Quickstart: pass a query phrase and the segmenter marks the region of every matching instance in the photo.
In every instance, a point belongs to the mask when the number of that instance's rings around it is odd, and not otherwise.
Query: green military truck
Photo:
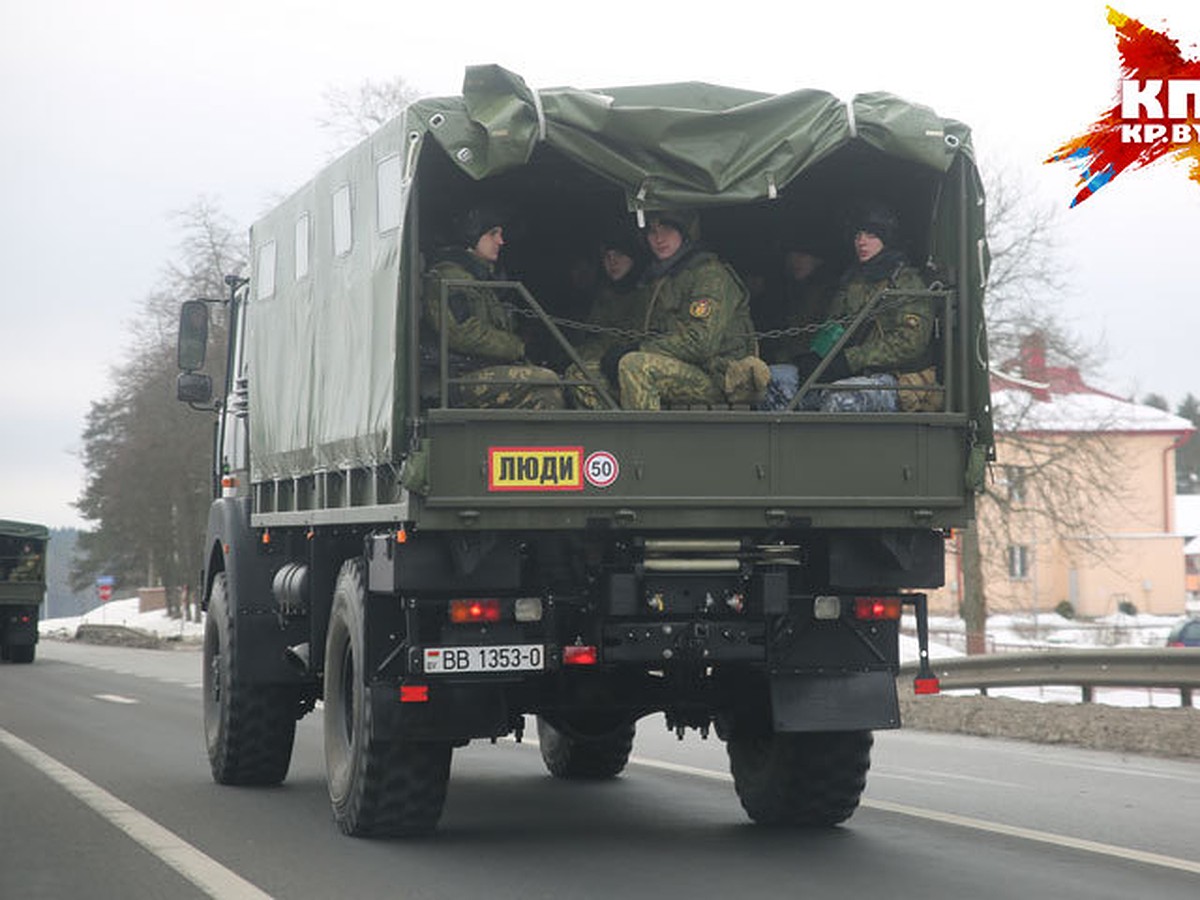
[[[34,661],[38,636],[39,609],[45,598],[46,588],[46,554],[50,532],[42,525],[0,519],[0,660],[18,663],[30,663]]]
[[[924,589],[943,584],[945,538],[968,522],[992,447],[982,300],[988,265],[983,197],[966,126],[883,92],[845,101],[813,89],[777,96],[704,84],[534,91],[503,68],[468,68],[462,97],[417,101],[253,225],[250,278],[228,277],[229,297],[184,303],[180,336],[180,399],[218,412],[213,501],[204,550],[204,723],[213,778],[223,784],[271,784],[286,778],[297,720],[322,700],[328,788],[337,825],[349,835],[416,834],[434,829],[443,807],[453,749],[476,739],[519,738],[531,716],[547,769],[558,778],[610,778],[624,769],[639,720],[660,714],[670,729],[713,731],[726,743],[736,790],[749,817],[765,824],[834,825],[853,814],[866,781],[873,730],[900,726],[895,680],[902,609],[925,631]],[[430,366],[421,321],[422,273],[457,211],[484,201],[512,210],[504,258],[511,280],[501,284],[531,343],[565,365],[582,336],[566,272],[589,229],[618,211],[635,228],[649,210],[695,209],[705,242],[743,270],[799,217],[837,229],[839,212],[861,197],[882,198],[899,212],[910,258],[927,267],[928,298],[936,312],[937,409],[886,413],[766,412],[744,403],[650,411],[622,410],[608,393],[603,410],[456,409],[445,352]],[[210,314],[229,327],[224,392],[202,370]]]

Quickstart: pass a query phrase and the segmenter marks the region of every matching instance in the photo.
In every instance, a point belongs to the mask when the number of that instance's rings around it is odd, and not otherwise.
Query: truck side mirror
[[[211,401],[213,389],[211,377],[206,374],[194,372],[182,372],[177,377],[177,400],[192,404],[203,404]]]
[[[178,337],[178,366],[186,372],[193,372],[203,367],[205,361],[208,336],[208,310],[206,302],[202,300],[189,300],[182,304]],[[209,388],[211,394],[211,381]]]

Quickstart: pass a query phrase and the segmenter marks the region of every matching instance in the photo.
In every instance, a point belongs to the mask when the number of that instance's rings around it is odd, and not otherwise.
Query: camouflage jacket
[[[609,347],[628,343],[633,339],[627,332],[640,332],[644,326],[648,295],[647,287],[643,284],[607,284],[600,288],[594,299],[588,319],[589,324],[614,329],[614,331],[590,335],[580,348],[580,355],[586,359],[600,359]]]
[[[782,329],[813,328],[793,335],[786,335],[768,340],[764,339],[762,357],[769,362],[778,363],[790,362],[796,356],[809,350],[816,326],[826,321],[829,307],[836,289],[836,279],[829,279],[822,273],[818,273],[801,283],[791,282],[784,291],[781,302],[784,308],[781,324]]]
[[[693,249],[665,274],[650,281],[643,330],[657,334],[641,342],[641,350],[668,355],[697,366],[713,375],[723,372],[725,362],[752,354],[756,350],[749,308],[749,294],[741,280],[730,267],[708,250]]]
[[[422,298],[424,320],[434,335],[439,334],[441,284],[443,280],[470,279],[481,284],[453,287],[449,291],[447,317],[449,350],[453,353],[462,354],[491,363],[515,362],[521,360],[525,353],[525,343],[515,332],[512,314],[501,302],[497,292],[485,285],[495,277],[492,266],[465,250],[445,251],[425,275]]]
[[[851,371],[855,373],[920,371],[932,364],[931,338],[933,331],[933,307],[930,298],[907,297],[881,300],[881,308],[866,319],[845,347],[845,356]],[[925,290],[926,286],[917,271],[906,263],[900,254],[889,253],[889,257],[879,261],[891,263],[885,268],[878,266],[855,267],[845,278],[831,302],[829,314],[831,319],[850,320],[883,291],[890,288],[904,291]]]

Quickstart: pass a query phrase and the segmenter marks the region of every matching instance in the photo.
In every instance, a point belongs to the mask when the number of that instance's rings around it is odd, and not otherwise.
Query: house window
[[[1030,557],[1028,545],[1010,545],[1007,550],[1008,572],[1010,578],[1015,580],[1028,578]]]
[[[344,256],[350,252],[352,245],[352,230],[351,197],[349,185],[343,185],[333,195],[332,199],[334,256]]]
[[[1026,473],[1024,468],[1019,466],[1005,466],[1005,473],[1008,501],[1014,505],[1019,505],[1024,503],[1026,499]]]

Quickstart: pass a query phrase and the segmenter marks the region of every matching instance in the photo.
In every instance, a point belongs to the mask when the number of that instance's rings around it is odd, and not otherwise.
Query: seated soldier
[[[923,372],[931,367],[933,320],[932,302],[926,297],[901,296],[893,300],[884,299],[838,352],[829,358],[818,380],[855,389],[816,391],[804,398],[800,408],[827,411],[895,412],[900,401],[897,374]],[[829,307],[829,321],[847,326],[859,312],[886,290],[924,291],[924,281],[896,246],[899,236],[897,216],[885,206],[871,206],[858,218],[852,237],[856,261],[844,274]],[[771,410],[787,409],[797,390],[820,365],[831,347],[821,347],[800,352],[790,365],[774,365],[764,407]]]
[[[644,325],[646,306],[646,293],[640,279],[645,263],[644,249],[639,235],[630,229],[614,229],[602,242],[601,268],[603,273],[601,285],[595,295],[587,322],[604,330],[592,334],[577,348],[588,374],[594,379],[604,378],[599,361],[611,347],[626,344]],[[604,406],[596,390],[587,385],[572,385],[570,391],[575,407],[597,409]],[[584,380],[584,372],[572,364],[565,373],[566,380]],[[608,382],[606,386],[614,396],[618,389],[616,382]]]
[[[644,279],[647,295],[644,331],[649,335],[638,343],[609,348],[601,362],[602,372],[619,383],[622,408],[659,410],[663,404],[724,404],[729,398],[726,388],[727,378],[752,359],[765,377],[765,365],[753,356],[756,350],[746,288],[731,267],[697,243],[699,221],[696,213],[679,210],[648,213],[645,235],[652,257]]]
[[[525,359],[525,344],[514,328],[512,313],[501,301],[498,291],[487,286],[488,281],[504,280],[498,269],[499,255],[504,244],[502,216],[494,210],[482,206],[469,209],[459,220],[457,233],[462,245],[441,249],[426,276],[422,297],[424,322],[431,332],[423,348],[423,357],[436,359],[442,317],[441,304],[442,281],[454,279],[470,280],[479,284],[450,287],[445,320],[450,356],[450,377],[465,379],[468,383],[451,385],[450,405],[480,408],[562,409],[565,405],[560,380],[552,370],[531,364]]]
[[[808,349],[820,325],[827,320],[829,306],[837,286],[837,279],[826,262],[828,254],[819,238],[806,232],[795,232],[783,242],[783,284],[773,293],[771,306],[776,313],[773,326],[791,333],[763,340],[763,358],[769,363],[788,363],[796,356]]]

